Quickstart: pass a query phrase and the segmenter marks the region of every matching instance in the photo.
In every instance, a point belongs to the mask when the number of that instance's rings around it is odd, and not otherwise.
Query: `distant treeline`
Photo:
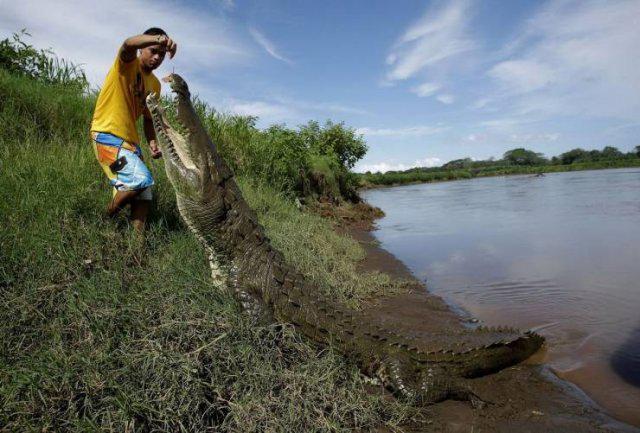
[[[402,171],[389,171],[384,173],[378,172],[374,173],[368,172],[359,175],[361,187],[374,187],[380,185],[396,185],[410,183],[442,181],[480,177],[522,174],[535,174],[547,172],[556,172],[640,166],[640,146],[636,146],[633,152],[625,153],[614,147],[607,146],[600,150],[587,150],[576,148],[549,159],[545,158],[543,154],[522,148],[513,149],[505,152],[502,159],[474,160],[468,158],[453,160],[439,167],[418,167]]]

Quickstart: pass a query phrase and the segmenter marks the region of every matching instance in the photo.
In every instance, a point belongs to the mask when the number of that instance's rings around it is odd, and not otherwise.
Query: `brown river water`
[[[543,177],[519,176],[476,179],[442,183],[413,185],[365,191],[364,199],[386,212],[374,234],[382,246],[404,262],[416,276],[424,281],[431,292],[442,297],[454,307],[488,325],[510,325],[522,328],[535,328],[548,339],[546,349],[540,356],[557,375],[574,383],[613,416],[640,427],[640,168],[547,174]]]

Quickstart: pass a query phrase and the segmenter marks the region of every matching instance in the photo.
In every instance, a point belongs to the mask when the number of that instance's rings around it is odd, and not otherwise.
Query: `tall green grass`
[[[78,65],[58,57],[50,50],[36,49],[24,40],[31,35],[24,29],[10,37],[0,40],[0,68],[15,74],[29,77],[48,84],[56,84],[73,87],[77,89],[84,89],[88,87],[88,83],[84,70]]]
[[[362,301],[402,291],[403,282],[391,279],[387,274],[376,272],[361,273],[356,271],[357,263],[364,259],[365,253],[361,246],[351,238],[336,233],[322,217],[313,213],[299,211],[283,193],[276,193],[269,187],[251,180],[241,179],[240,184],[248,203],[257,211],[261,222],[265,227],[273,245],[283,252],[286,260],[312,281],[330,298],[356,309],[360,307]]]
[[[182,224],[176,211],[174,194],[165,177],[161,161],[149,160],[156,179],[154,207],[145,241],[134,237],[125,217],[112,222],[102,216],[111,193],[89,146],[88,127],[94,101],[75,88],[45,84],[0,70],[0,281],[0,431],[122,431],[331,432],[372,429],[383,424],[393,429],[414,414],[410,408],[367,391],[357,369],[332,351],[311,345],[289,327],[252,324],[227,294],[218,292],[211,285],[204,250]],[[354,268],[364,253],[354,240],[335,234],[328,222],[297,209],[286,191],[278,190],[258,176],[245,175],[239,183],[274,243],[292,263],[330,295],[355,307],[366,297],[394,289],[394,284],[381,274],[358,275]],[[229,130],[220,132],[223,147],[242,142],[243,135]]]

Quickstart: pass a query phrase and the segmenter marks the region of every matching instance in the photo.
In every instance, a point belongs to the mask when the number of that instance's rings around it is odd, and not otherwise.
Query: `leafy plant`
[[[19,33],[14,33],[11,38],[6,38],[0,41],[0,68],[16,74],[24,75],[49,84],[57,84],[77,87],[83,89],[89,85],[86,76],[81,66],[57,57],[51,50],[37,49],[23,41],[24,37],[32,36],[23,28]]]

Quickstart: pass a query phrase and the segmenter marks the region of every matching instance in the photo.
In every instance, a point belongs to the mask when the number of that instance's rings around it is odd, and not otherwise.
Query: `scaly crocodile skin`
[[[148,96],[147,103],[152,115],[157,138],[164,155],[166,173],[175,190],[179,210],[187,225],[206,246],[212,266],[212,274],[219,286],[227,280],[245,309],[254,315],[265,314],[279,321],[291,323],[307,337],[324,344],[330,344],[355,362],[365,374],[379,379],[390,391],[419,403],[427,404],[449,398],[466,399],[476,403],[481,402],[471,390],[468,379],[494,372],[522,361],[538,350],[544,340],[539,334],[511,329],[459,329],[418,338],[405,335],[364,313],[348,309],[324,297],[318,289],[286,263],[281,253],[272,247],[253,211],[243,198],[232,173],[203,127],[192,105],[188,87],[180,76],[173,74],[168,78],[174,95],[178,121],[182,127],[180,133],[169,125],[155,95]]]

